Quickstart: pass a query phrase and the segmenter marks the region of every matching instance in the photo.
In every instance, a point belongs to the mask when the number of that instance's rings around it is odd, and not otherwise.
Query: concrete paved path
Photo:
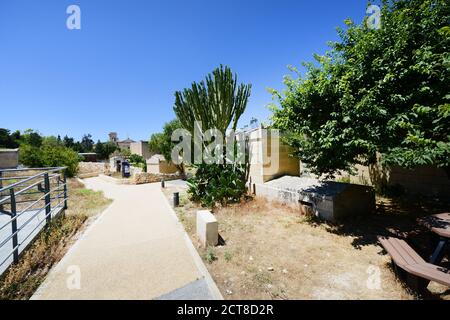
[[[160,189],[160,184],[151,184],[135,186],[129,185],[117,185],[98,178],[84,179],[87,188],[104,192],[105,196],[114,200],[110,207],[91,225],[60,262],[50,273],[46,280],[33,297],[33,299],[169,299],[222,299],[221,295],[165,198]],[[80,277],[80,289],[76,288],[76,275],[79,271]]]

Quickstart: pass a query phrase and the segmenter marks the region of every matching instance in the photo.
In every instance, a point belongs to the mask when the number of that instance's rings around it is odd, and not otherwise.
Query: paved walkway
[[[152,184],[135,186],[127,185],[117,185],[98,178],[85,179],[86,188],[103,191],[106,196],[114,200],[111,206],[91,225],[60,262],[50,273],[46,280],[33,297],[35,299],[220,299],[221,295],[173,212],[160,189],[160,184]],[[74,270],[80,270],[80,290],[66,284],[73,280]]]

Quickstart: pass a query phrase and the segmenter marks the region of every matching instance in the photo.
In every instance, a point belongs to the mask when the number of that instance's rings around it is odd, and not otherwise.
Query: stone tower
[[[109,141],[112,142],[117,143],[118,141],[118,136],[116,132],[113,132],[109,133]]]

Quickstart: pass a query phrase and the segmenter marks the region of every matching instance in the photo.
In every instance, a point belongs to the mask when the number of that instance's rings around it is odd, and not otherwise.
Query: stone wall
[[[147,172],[154,174],[175,174],[178,170],[178,168],[174,165],[165,161],[160,161],[159,163],[155,163],[147,162]]]
[[[140,173],[133,175],[133,176],[130,180],[130,184],[137,184],[135,185],[142,184],[160,182],[163,180],[165,181],[176,180],[181,179],[181,176],[178,174],[167,174],[147,173]]]
[[[300,176],[300,161],[296,158],[291,156],[292,148],[282,142],[279,136],[264,136],[261,128],[248,132],[249,143],[250,163],[249,173],[252,183],[263,183],[284,175]]]
[[[345,179],[352,183],[368,185],[372,186],[379,190],[387,187],[400,186],[408,194],[419,194],[427,196],[431,196],[450,197],[450,180],[445,170],[439,168],[428,166],[424,166],[409,170],[396,166],[385,168],[378,164],[368,166],[357,165],[355,174],[351,175],[347,173],[342,173],[335,178],[339,180]]]
[[[81,178],[91,177],[96,176],[100,174],[104,174],[108,172],[109,170],[109,166],[107,163],[97,162],[80,162],[78,168],[78,176]]]
[[[134,142],[130,144],[130,150],[132,154],[137,154],[144,157],[145,160],[149,159],[153,154],[150,152],[148,142],[142,141],[137,141],[139,142]]]
[[[0,169],[10,169],[15,168],[18,166],[19,162],[19,149],[0,149]]]

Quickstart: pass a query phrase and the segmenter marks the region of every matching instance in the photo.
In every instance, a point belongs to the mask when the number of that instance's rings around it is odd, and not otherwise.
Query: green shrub
[[[36,147],[26,144],[22,144],[20,145],[19,154],[19,159],[20,163],[28,167],[36,168],[44,166],[43,161],[42,152],[40,148]]]
[[[128,158],[132,166],[142,168],[144,171],[145,172],[147,171],[147,167],[145,158],[142,156],[135,154],[131,154]]]
[[[69,148],[61,147],[43,146],[42,151],[43,162],[45,167],[54,167],[63,166],[67,167],[66,171],[67,177],[72,177],[76,174],[78,170],[78,166],[80,159],[79,154]]]
[[[32,168],[45,167],[58,167],[63,166],[67,167],[66,171],[67,177],[72,177],[78,172],[79,157],[77,153],[71,149],[61,146],[45,145],[39,148],[31,146],[27,144],[22,144],[20,148],[20,162],[24,165]]]
[[[188,179],[188,192],[192,201],[200,203],[204,206],[209,207],[213,207],[217,204],[226,205],[230,203],[235,203],[241,200],[246,191],[245,180],[245,173],[244,169],[238,166],[228,165],[206,164],[202,164],[197,167],[197,171],[194,177]]]

